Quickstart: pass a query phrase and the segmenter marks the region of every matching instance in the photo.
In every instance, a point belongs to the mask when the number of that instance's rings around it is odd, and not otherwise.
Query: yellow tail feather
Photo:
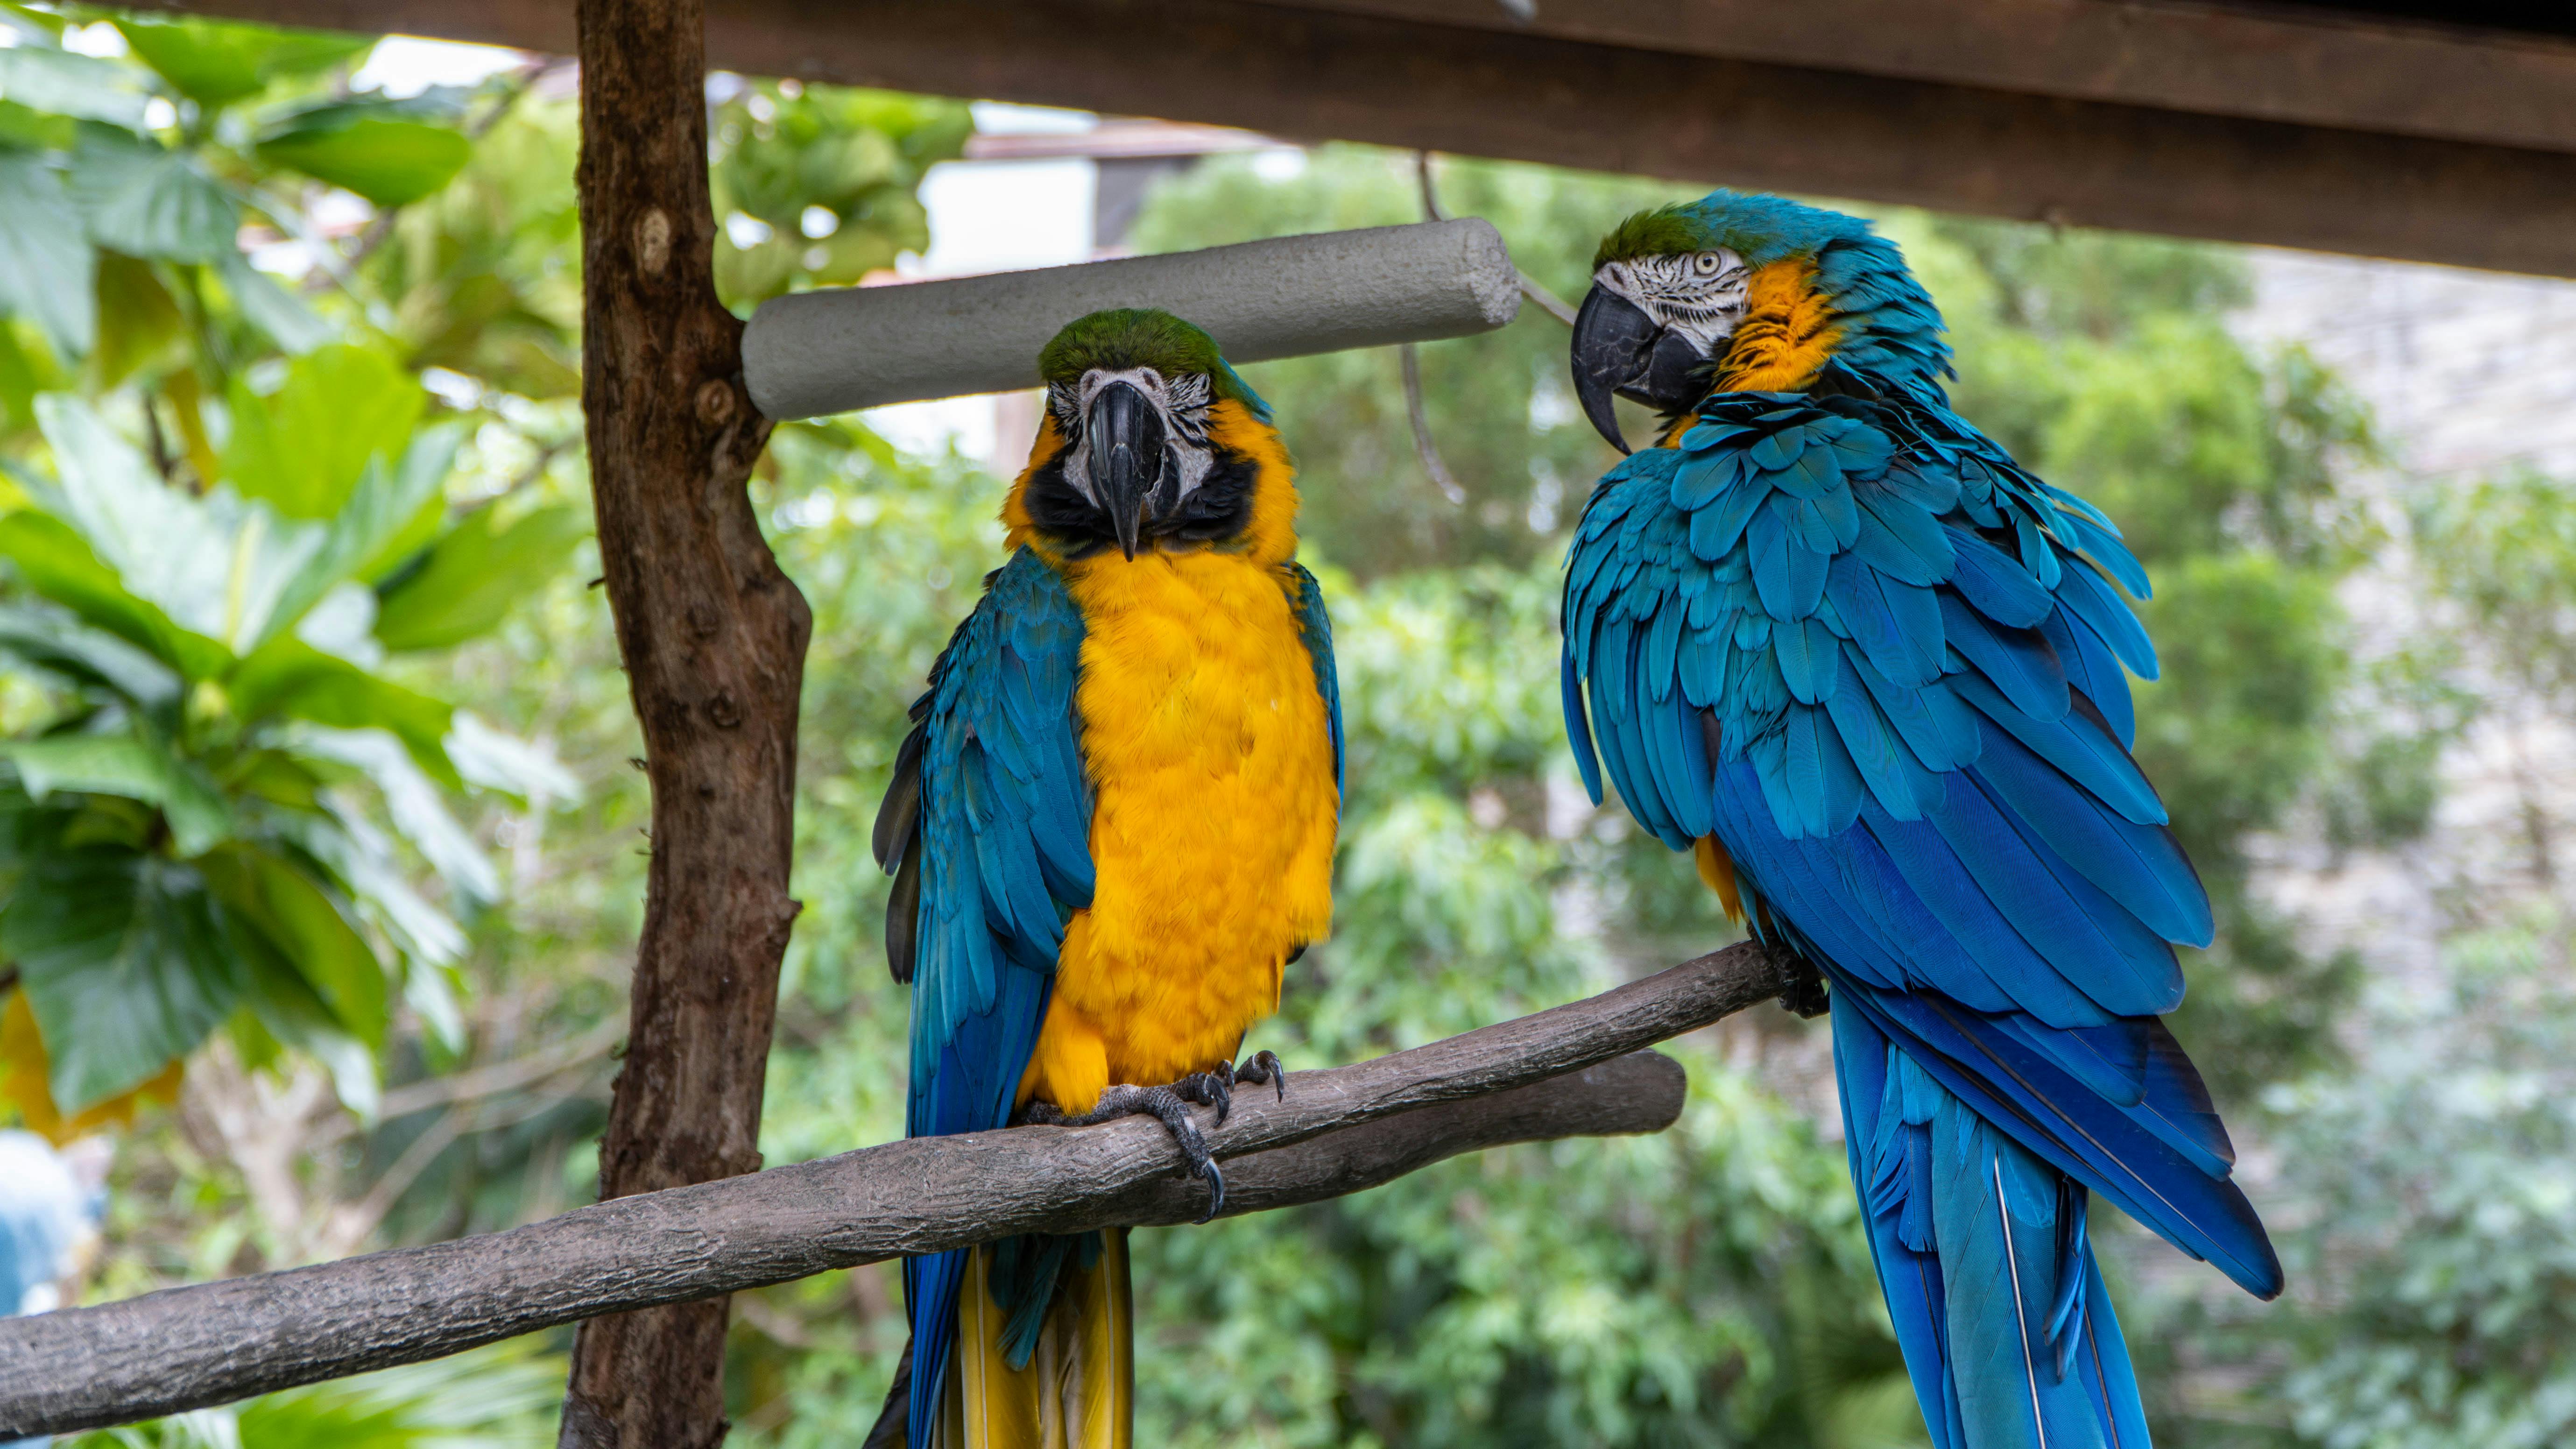
[[[1027,1369],[1009,1368],[1001,1344],[1007,1313],[994,1302],[989,1285],[991,1247],[975,1249],[959,1294],[958,1343],[937,1441],[940,1449],[1132,1449],[1134,1373],[1132,1306],[1126,1229],[1107,1230],[1103,1252],[1091,1269],[1067,1268]]]
[[[1695,840],[1694,859],[1701,879],[1718,897],[1727,917],[1738,926],[1745,925],[1746,915],[1731,858],[1712,834]]]

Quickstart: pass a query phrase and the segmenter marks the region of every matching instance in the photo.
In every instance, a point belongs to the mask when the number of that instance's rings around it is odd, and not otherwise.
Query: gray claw
[[[1268,1050],[1261,1050],[1249,1057],[1233,1072],[1234,1082],[1257,1085],[1274,1085],[1277,1100],[1284,1101],[1284,1068],[1276,1055]]]

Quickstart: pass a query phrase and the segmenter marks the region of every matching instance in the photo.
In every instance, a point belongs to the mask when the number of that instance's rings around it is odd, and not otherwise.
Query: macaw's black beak
[[[1575,388],[1584,412],[1603,437],[1624,454],[1628,452],[1616,415],[1613,397],[1644,380],[1664,330],[1642,308],[1615,292],[1596,284],[1588,293],[1575,320],[1571,345],[1571,366]]]
[[[1108,514],[1124,555],[1132,561],[1139,546],[1145,507],[1163,478],[1167,440],[1163,422],[1151,399],[1134,385],[1121,381],[1105,384],[1090,402],[1086,423],[1090,479],[1095,500]]]

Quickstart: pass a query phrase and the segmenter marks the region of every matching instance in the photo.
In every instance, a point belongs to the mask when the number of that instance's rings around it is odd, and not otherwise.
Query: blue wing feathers
[[[986,594],[940,656],[923,716],[919,813],[923,878],[917,929],[907,1126],[916,1137],[988,1130],[1005,1125],[1043,1018],[1065,924],[1092,899],[1095,877],[1087,840],[1092,796],[1081,764],[1073,699],[1083,630],[1080,616],[1056,573],[1025,550],[989,578]],[[964,1255],[956,1253],[907,1260],[904,1273],[916,1347],[911,1419],[917,1445],[925,1440],[948,1369]]]
[[[1287,567],[1291,584],[1291,602],[1300,626],[1301,639],[1309,653],[1318,691],[1325,708],[1334,763],[1337,792],[1346,789],[1344,725],[1329,616],[1319,582],[1301,565],[1291,562]],[[1087,824],[1084,837],[1087,854]]]
[[[2160,1020],[2182,996],[2173,946],[2210,940],[2210,904],[2129,750],[2136,728],[2127,675],[2153,678],[2154,650],[2118,588],[2144,598],[2147,579],[2100,511],[2034,478],[1925,393],[1894,396],[1720,395],[1678,445],[1628,458],[1597,489],[1567,561],[1564,686],[1569,734],[1596,800],[1605,778],[1644,826],[1677,848],[1714,834],[1755,903],[1757,929],[1802,951],[1828,975],[1850,1158],[1888,1306],[1938,1449],[2148,1442],[2135,1382],[2083,1225],[2086,1198],[2097,1194],[2262,1297],[2280,1291],[2280,1266],[2250,1205],[2229,1178],[2234,1153],[2198,1075]]]

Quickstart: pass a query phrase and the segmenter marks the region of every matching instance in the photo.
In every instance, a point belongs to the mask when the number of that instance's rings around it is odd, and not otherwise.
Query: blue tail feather
[[[2133,1373],[2085,1231],[2085,1189],[1996,1129],[1942,1085],[1865,1013],[1836,1011],[1833,1025],[1852,1165],[1887,1306],[1936,1449],[2148,1449],[2145,1419]]]

